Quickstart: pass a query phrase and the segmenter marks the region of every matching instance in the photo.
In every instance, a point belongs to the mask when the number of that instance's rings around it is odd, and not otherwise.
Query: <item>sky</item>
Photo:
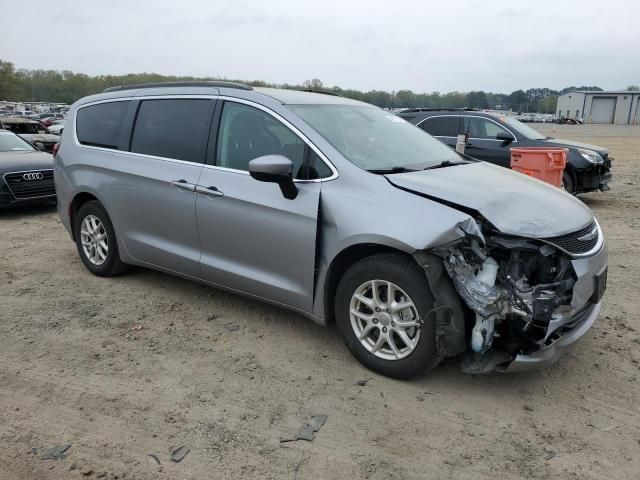
[[[540,87],[560,89],[566,86],[597,85],[605,89],[621,89],[640,82],[640,1],[636,0],[483,0],[384,0],[324,0],[320,2],[273,0],[107,0],[0,0],[1,23],[0,59],[14,63],[17,68],[67,70],[95,75],[151,72],[174,75],[209,76],[294,84],[316,77],[329,87],[388,90],[410,89],[416,92],[441,92],[479,90],[501,92]]]

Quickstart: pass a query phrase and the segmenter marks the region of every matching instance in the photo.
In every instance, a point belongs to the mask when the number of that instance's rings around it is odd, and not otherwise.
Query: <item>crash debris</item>
[[[327,415],[321,414],[314,414],[305,422],[299,431],[294,437],[290,438],[281,438],[280,441],[282,443],[290,442],[299,440],[312,441],[315,439],[315,435],[325,423],[328,417]]]

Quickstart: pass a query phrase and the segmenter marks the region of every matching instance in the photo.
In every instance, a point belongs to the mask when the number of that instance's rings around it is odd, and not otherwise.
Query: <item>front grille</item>
[[[4,176],[5,181],[13,194],[18,199],[22,199],[55,195],[55,188],[52,170],[33,170],[33,171],[9,173]],[[37,174],[41,172],[43,179],[29,179],[29,174]]]
[[[594,248],[598,242],[600,233],[595,221],[590,223],[587,227],[575,232],[560,236],[541,239],[546,242],[556,246],[561,249],[571,254],[580,254],[588,252]],[[579,240],[579,238],[591,233],[596,228],[596,233],[591,239],[585,240]]]

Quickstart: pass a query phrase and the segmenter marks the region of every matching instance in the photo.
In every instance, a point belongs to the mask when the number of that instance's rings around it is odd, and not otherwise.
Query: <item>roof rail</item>
[[[343,97],[339,93],[327,90],[323,90],[307,88],[308,89],[302,88],[300,89],[296,89],[297,91],[301,91],[305,92],[322,94]]]
[[[397,113],[407,113],[418,112],[441,111],[478,111],[478,108],[466,108],[468,107],[458,108],[443,107],[441,108],[433,108],[411,108],[403,110]]]
[[[162,88],[185,87],[214,87],[235,88],[245,90],[252,90],[251,86],[242,83],[223,81],[182,81],[180,82],[163,82],[139,84],[135,84],[116,86],[110,87],[104,90],[103,93],[126,90],[152,88]]]

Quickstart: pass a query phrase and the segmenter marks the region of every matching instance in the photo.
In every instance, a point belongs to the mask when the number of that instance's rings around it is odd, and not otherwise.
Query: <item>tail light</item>
[[[52,151],[53,156],[55,157],[56,156],[58,152],[60,147],[60,143],[59,142],[55,144],[54,145]]]

